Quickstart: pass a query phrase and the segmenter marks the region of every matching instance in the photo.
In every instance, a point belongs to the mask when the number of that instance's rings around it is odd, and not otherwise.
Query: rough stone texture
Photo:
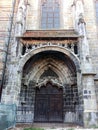
[[[6,52],[6,47],[7,43],[6,42],[8,38],[8,24],[9,18],[8,14],[12,13],[11,12],[11,10],[12,0],[5,2],[4,1],[0,1],[0,9],[1,7],[0,12],[0,79],[1,81],[3,69],[4,63],[3,63],[5,58]]]
[[[68,128],[44,128],[44,130],[53,130],[51,129],[58,130],[94,130],[96,129],[91,129],[93,128],[89,129],[91,128],[87,129],[82,128],[84,129],[79,128],[75,128],[71,127],[73,128],[70,127]],[[9,129],[12,130],[23,130],[23,128],[12,128],[14,129]],[[96,130],[97,130],[98,130],[97,128]]]
[[[35,126],[29,125],[23,125],[23,124],[14,128],[10,129],[11,130],[23,130],[25,128],[44,128],[44,130],[53,130],[51,129],[58,130],[96,130],[94,129],[98,130],[98,128],[84,128],[77,125],[75,126],[67,126],[67,124],[63,125],[64,124],[57,124],[59,123],[55,124],[56,123],[50,124],[52,125],[45,123],[47,124],[43,123],[45,124],[38,123],[38,124],[33,125]]]
[[[80,99],[80,105],[82,110],[83,110],[84,114],[83,118],[84,126],[90,126],[97,125],[98,121],[98,94],[98,65],[98,29],[96,21],[95,2],[94,0],[74,0],[76,1],[70,0],[66,3],[66,0],[61,1],[61,18],[60,16],[61,25],[60,29],[67,29],[65,30],[75,29],[78,33],[80,37],[78,39],[78,54],[76,55],[73,50],[73,48],[68,49],[65,45],[59,44],[59,42],[55,45],[51,44],[47,41],[45,45],[39,42],[38,47],[35,40],[35,45],[30,47],[28,42],[26,45],[26,50],[24,54],[21,53],[24,45],[21,42],[20,37],[24,34],[26,30],[41,30],[40,23],[41,19],[40,4],[41,1],[37,0],[28,0],[28,4],[26,0],[16,1],[16,4],[14,8],[11,0],[4,0],[0,2],[0,8],[1,6],[0,15],[0,71],[0,76],[2,76],[3,68],[5,61],[6,50],[8,43],[9,34],[8,30],[10,22],[9,17],[13,8],[15,9],[13,19],[13,24],[11,32],[11,36],[7,63],[5,77],[5,83],[2,95],[2,103],[16,103],[18,107],[22,82],[22,78],[25,78],[27,86],[31,80],[36,80],[37,83],[41,75],[44,71],[50,62],[50,61],[43,61],[38,61],[38,60],[31,66],[33,69],[24,73],[24,69],[25,63],[27,63],[31,57],[33,57],[41,52],[46,51],[57,51],[62,53],[68,56],[71,61],[73,61],[69,63],[74,63],[76,70],[77,77],[76,77],[69,80],[68,76],[69,77],[73,77],[72,72],[69,68],[64,65],[65,62],[58,62],[58,60],[51,60],[52,64],[51,65],[57,73],[61,79],[63,86],[67,76],[67,83],[69,84],[73,83],[69,81],[77,79],[77,85],[79,93]],[[55,64],[58,66],[56,68]],[[38,69],[41,67],[43,69]]]

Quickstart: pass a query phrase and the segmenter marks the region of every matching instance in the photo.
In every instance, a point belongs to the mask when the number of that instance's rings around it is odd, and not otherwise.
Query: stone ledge
[[[78,33],[74,30],[69,30],[71,29],[67,30],[62,29],[60,30],[25,30],[27,31],[23,34],[24,35],[19,37],[24,38],[39,38],[43,37],[44,38],[48,37],[55,38],[62,37],[66,38],[67,37],[78,38],[79,37]]]

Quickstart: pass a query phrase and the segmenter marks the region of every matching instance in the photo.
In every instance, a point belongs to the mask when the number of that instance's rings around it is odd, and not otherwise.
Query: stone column
[[[83,74],[82,78],[83,80],[82,79],[83,88],[83,92],[84,106],[84,126],[88,127],[91,126],[96,126],[98,123],[96,116],[97,118],[96,113],[97,115],[97,108],[96,97],[95,90],[94,79],[94,75],[92,74],[87,73],[89,74]]]
[[[21,45],[19,44],[21,44],[19,40],[20,40],[20,39],[16,37],[21,37],[25,31],[26,18],[27,6],[28,2],[27,4],[27,0],[20,0],[18,7],[18,9],[16,17],[15,32],[13,41],[11,47],[11,59],[15,60],[15,58],[19,58],[18,55],[19,57],[20,53],[19,51],[17,55],[17,50],[22,51],[18,48],[21,48]]]
[[[89,73],[93,72],[92,64],[89,50],[89,44],[87,39],[86,30],[86,24],[84,20],[82,13],[79,17],[81,17],[79,19],[78,26],[78,30],[80,37],[79,39],[81,48],[80,47],[81,51],[81,55],[80,57],[81,63],[81,67],[82,73]]]
[[[74,20],[73,21],[75,22],[73,22],[75,30],[78,31],[78,25],[79,15],[82,14],[84,15],[83,2],[83,0],[73,0],[72,8],[73,10],[73,16]]]
[[[12,57],[16,56],[17,51],[17,47],[18,49],[21,48],[21,46],[19,42],[21,42],[19,40],[21,39],[15,37],[21,37],[25,31],[26,24],[26,20],[27,8],[28,3],[27,0],[20,0],[18,7],[18,9],[16,17],[16,22],[15,31],[15,35],[13,36],[15,36],[11,47],[11,51]],[[19,51],[21,51],[20,49]],[[17,55],[19,55],[18,53]]]
[[[27,4],[26,0],[21,0],[19,4],[18,11],[17,10],[16,24],[16,29],[15,30],[16,36],[20,36],[25,32],[25,28],[26,24],[25,26],[26,18]]]
[[[76,12],[75,9],[75,1],[73,1],[73,3],[71,7],[72,7],[72,11],[73,21],[73,27],[75,28],[76,27],[75,24],[76,24],[75,13]]]
[[[90,126],[97,125],[96,118],[97,107],[96,98],[95,90],[94,79],[95,73],[92,66],[92,61],[90,55],[89,49],[89,45],[87,37],[86,27],[86,23],[84,19],[84,13],[83,4],[83,0],[77,0],[75,1],[76,11],[75,9],[76,13],[75,19],[76,27],[77,28],[75,28],[78,32],[80,36],[79,40],[80,48],[80,53],[81,51],[80,55],[81,69],[81,84],[83,88],[83,94],[84,110],[84,118],[83,116],[84,126],[86,127]]]

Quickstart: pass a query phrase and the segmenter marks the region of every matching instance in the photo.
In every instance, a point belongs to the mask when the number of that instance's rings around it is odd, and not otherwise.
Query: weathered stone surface
[[[85,126],[97,126],[98,122],[97,118],[98,108],[98,49],[98,23],[96,22],[95,1],[93,0],[75,0],[77,1],[69,0],[67,2],[64,0],[61,3],[59,2],[61,10],[60,15],[61,27],[57,30],[47,31],[41,30],[41,9],[39,0],[28,0],[28,2],[25,0],[17,0],[14,8],[11,0],[4,0],[0,2],[0,8],[1,6],[0,13],[0,75],[1,81],[4,72],[5,75],[4,78],[4,87],[2,93],[2,102],[11,104],[12,103],[16,103],[17,107],[20,102],[20,94],[22,86],[23,85],[29,86],[30,81],[36,81],[36,83],[39,81],[41,76],[48,67],[51,67],[58,76],[60,81],[63,85],[68,84],[66,85],[72,86],[77,85],[79,97],[79,109],[81,108],[83,112],[83,122]],[[41,60],[41,56],[43,52],[50,52],[46,54],[46,59],[42,58]],[[69,115],[74,115],[74,112],[70,112],[73,114],[66,113],[65,121]],[[9,41],[9,48],[7,53],[6,53],[8,42]],[[6,54],[7,54],[7,64],[5,65],[6,61],[5,60]],[[12,9],[14,9],[14,14],[12,17]],[[54,58],[55,53],[60,54]],[[11,23],[12,25],[12,30],[9,29]],[[49,58],[51,52],[54,54]],[[64,58],[61,54],[65,55],[65,60]],[[4,66],[6,67],[5,72],[4,70]],[[10,41],[8,39],[10,36]],[[11,31],[11,36],[10,33],[9,31]],[[53,39],[50,38],[55,38],[55,40]],[[67,40],[63,39],[66,38]],[[43,39],[48,38],[49,39]]]

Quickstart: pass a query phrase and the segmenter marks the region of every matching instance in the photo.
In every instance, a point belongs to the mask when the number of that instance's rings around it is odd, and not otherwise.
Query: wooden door
[[[35,105],[34,120],[36,122],[62,122],[63,120],[63,93],[62,89],[57,88],[56,86],[52,86],[51,82],[50,84],[49,82],[46,86],[42,86],[39,90],[37,87],[36,92]]]

